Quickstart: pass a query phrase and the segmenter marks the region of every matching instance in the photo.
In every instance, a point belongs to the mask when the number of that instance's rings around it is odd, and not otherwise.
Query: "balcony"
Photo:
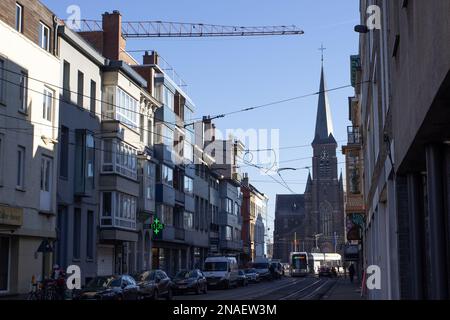
[[[348,145],[361,145],[362,141],[362,136],[360,131],[360,127],[350,126],[347,127]]]

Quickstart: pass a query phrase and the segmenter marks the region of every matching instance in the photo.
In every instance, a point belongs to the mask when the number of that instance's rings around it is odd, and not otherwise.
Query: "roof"
[[[332,119],[327,92],[327,88],[325,78],[323,65],[322,64],[321,74],[318,105],[316,120],[315,134],[313,143],[336,143],[336,142],[333,136],[333,126]]]

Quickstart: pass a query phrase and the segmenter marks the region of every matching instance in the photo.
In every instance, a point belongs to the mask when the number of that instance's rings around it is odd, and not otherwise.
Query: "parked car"
[[[260,281],[259,275],[254,268],[248,268],[250,269],[245,269],[244,272],[246,276],[249,283],[256,283]]]
[[[241,286],[247,286],[248,284],[248,280],[246,275],[244,271],[243,270],[239,270],[238,273],[238,284]]]
[[[319,277],[331,277],[332,275],[331,268],[327,266],[324,265],[319,267]]]
[[[198,268],[193,270],[183,270],[178,272],[175,276],[173,280],[174,284],[174,292],[179,293],[193,292],[199,295],[202,291],[205,295],[207,292],[207,282],[206,278],[202,272]]]
[[[238,266],[236,258],[232,257],[207,257],[205,261],[204,268],[204,274],[207,280],[209,286],[213,287],[217,286],[221,286],[228,289],[232,286],[237,284],[238,274]]]
[[[171,300],[173,298],[173,294],[174,284],[164,271],[160,270],[148,270],[134,276],[139,288],[139,294],[140,298],[151,298],[155,300],[159,299],[160,297],[164,297],[168,300]]]
[[[258,274],[260,279],[267,280],[271,280],[272,278],[269,268],[269,262],[254,262],[252,265],[252,266],[256,271]]]
[[[277,279],[281,278],[284,274],[284,269],[280,262],[276,261],[273,261],[269,264],[273,267],[275,276],[276,280]]]
[[[93,278],[79,293],[74,299],[81,300],[137,300],[139,293],[139,288],[134,279],[128,275],[121,275],[119,276],[113,276],[105,277],[101,276]]]

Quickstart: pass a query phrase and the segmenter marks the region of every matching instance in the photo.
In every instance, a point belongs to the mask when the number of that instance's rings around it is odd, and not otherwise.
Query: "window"
[[[96,93],[97,89],[96,82],[92,80],[91,79],[90,88],[90,111],[93,116],[96,112],[96,104],[97,100]]]
[[[44,156],[43,155],[41,162],[40,186],[42,192],[43,191],[46,192],[50,192],[51,190],[52,176],[51,172],[52,172],[51,164],[52,166],[52,159],[48,157]]]
[[[80,259],[80,250],[81,230],[81,209],[79,208],[75,208],[74,211],[73,235],[73,259],[76,260]]]
[[[172,186],[173,186],[173,169],[165,165],[161,165],[161,173],[160,182],[167,185]]]
[[[41,159],[40,178],[40,210],[47,212],[50,212],[52,209],[52,190],[53,176],[52,172],[53,168],[53,159],[49,157],[43,155]]]
[[[27,95],[28,89],[28,75],[26,72],[22,71],[20,77],[20,82],[19,80],[20,85],[19,104],[19,111],[25,113],[27,112],[28,94]]]
[[[159,144],[164,144],[166,148],[170,150],[173,146],[174,140],[174,134],[173,130],[169,128],[169,127],[162,123],[157,123],[156,126],[156,134],[155,132],[156,138],[156,143]]]
[[[0,60],[0,104],[3,103],[5,103],[4,98],[4,91],[5,85],[4,76],[5,72],[4,67],[5,69],[5,64],[3,60]]]
[[[46,88],[44,89],[43,100],[43,119],[48,120],[46,121],[51,121],[53,105],[53,98],[54,94],[53,91],[50,90]]]
[[[141,114],[140,117],[140,142],[144,142],[144,136],[145,128],[145,124],[144,126],[145,119],[143,114]]]
[[[238,216],[240,215],[240,206],[236,201],[235,203],[234,214]]]
[[[225,199],[226,203],[226,209],[227,213],[232,214],[233,214],[233,201],[231,199],[227,198]]]
[[[169,109],[173,111],[174,109],[174,95],[167,87],[163,86],[163,90],[164,98],[163,96],[164,102],[163,100],[164,105],[168,107]]]
[[[17,177],[16,184],[17,188],[24,189],[24,184],[25,164],[25,148],[21,146],[18,147],[17,156]]]
[[[83,108],[84,98],[84,74],[80,71],[78,71],[77,93],[77,105],[81,108]]]
[[[61,126],[60,147],[60,177],[64,178],[68,178],[68,168],[69,148],[69,128],[65,127],[66,126]]]
[[[150,162],[147,162],[146,169],[147,167],[146,174],[146,185],[147,183],[146,190],[146,198],[149,199],[149,200],[154,198],[154,192],[153,188],[154,184],[154,180],[153,180],[155,175],[154,171],[155,171],[154,166],[155,165]]]
[[[184,192],[187,194],[192,195],[193,193],[193,179],[187,176],[184,176]]]
[[[113,227],[132,230],[136,230],[136,218],[137,198],[123,193],[117,192],[101,192],[101,218],[100,225],[103,227]]]
[[[50,30],[46,25],[41,22],[40,21],[39,32],[39,43],[40,47],[47,51],[50,51]]]
[[[87,210],[87,225],[86,252],[86,258],[90,260],[94,259],[94,252],[93,254],[94,248],[94,212],[89,210],[88,212]]]
[[[185,211],[184,214],[183,219],[184,217],[184,228],[188,230],[192,230],[194,226],[193,223],[193,214],[194,213]]]
[[[93,134],[83,129],[77,129],[75,135],[76,133],[75,144],[75,193],[80,194],[87,194],[91,192],[94,187],[95,159],[95,147],[94,138]]]
[[[22,32],[23,26],[23,6],[18,3],[16,3],[15,22],[15,28],[18,32]]]
[[[109,172],[114,172],[128,177],[133,179],[137,179],[137,149],[136,149],[120,140],[112,139],[103,139],[102,166],[102,172],[106,173]]]
[[[115,119],[135,129],[138,127],[138,122],[137,115],[139,112],[139,105],[137,100],[132,97],[127,93],[121,89],[122,88],[117,87],[116,92],[116,101],[115,105],[116,107],[116,115]]]
[[[161,220],[161,222],[167,226],[172,226],[174,225],[173,212],[173,207],[172,207],[165,205],[158,205],[157,209],[157,213]]]
[[[71,97],[70,86],[70,63],[64,60],[63,69],[63,99],[68,102],[70,102]]]
[[[147,129],[147,136],[148,134],[147,140],[147,144],[148,146],[152,146],[154,142],[153,139],[153,122],[152,120],[148,120]]]
[[[230,226],[226,226],[226,240],[230,241],[233,240],[233,228]]]

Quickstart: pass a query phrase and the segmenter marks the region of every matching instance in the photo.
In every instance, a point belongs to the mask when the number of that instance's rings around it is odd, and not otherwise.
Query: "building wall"
[[[60,75],[58,58],[36,45],[37,32],[36,21],[41,18],[52,26],[49,12],[32,1],[24,1],[24,34],[19,33],[11,27],[15,6],[14,1],[3,1],[0,5],[0,37],[3,43],[9,43],[0,48],[0,59],[4,62],[3,79],[3,103],[0,103],[0,128],[21,128],[17,130],[0,129],[2,141],[0,176],[0,205],[19,208],[24,221],[12,237],[10,275],[16,278],[10,278],[8,294],[28,292],[32,275],[40,276],[42,254],[35,254],[43,238],[55,239],[55,232],[56,196],[56,165],[58,159],[53,139],[57,139],[59,122],[58,120],[59,100],[53,99],[52,117],[50,121],[43,120],[42,113],[44,82],[56,93]],[[50,174],[50,208],[43,209],[41,205],[40,192],[41,161],[44,155],[52,159]],[[19,75],[21,71],[28,71],[27,114],[19,112]],[[18,146],[23,146],[25,150],[24,173],[24,189],[16,189],[18,159],[17,158]],[[10,237],[11,233],[2,231],[0,234]],[[51,260],[51,255],[47,255],[47,261]],[[45,143],[41,136],[47,137]]]
[[[60,71],[63,75],[65,61],[70,63],[70,87],[71,93],[66,95],[60,90],[60,96],[64,97],[61,102],[60,121],[61,126],[65,126],[69,130],[68,140],[67,177],[63,177],[61,173],[62,162],[58,163],[58,203],[59,207],[57,220],[58,226],[58,253],[55,261],[64,268],[72,264],[80,266],[82,273],[82,284],[85,279],[94,277],[97,273],[96,255],[97,233],[99,210],[99,195],[98,190],[101,155],[100,151],[102,147],[101,140],[97,135],[100,131],[102,78],[100,61],[95,63],[89,55],[83,54],[80,50],[69,43],[64,37],[59,37],[59,55],[61,62]],[[95,158],[94,169],[94,188],[84,197],[75,197],[74,180],[76,162],[78,161],[75,148],[77,129],[85,129],[94,134]],[[80,255],[77,259],[73,257],[74,237],[74,208],[81,209],[80,240]],[[81,107],[77,105],[78,81],[78,70],[84,74],[84,89],[82,93],[84,97]],[[91,80],[96,82],[96,94],[95,109],[92,113],[90,107],[91,85]],[[88,227],[88,211],[92,212],[94,216],[92,226]],[[93,246],[92,258],[87,256],[87,245]],[[61,154],[62,143],[59,143],[59,154]],[[79,38],[75,33],[69,36]],[[63,88],[63,76],[60,83]],[[87,51],[90,45],[86,44]],[[92,232],[88,237],[88,232]],[[91,240],[91,244],[86,243]]]

